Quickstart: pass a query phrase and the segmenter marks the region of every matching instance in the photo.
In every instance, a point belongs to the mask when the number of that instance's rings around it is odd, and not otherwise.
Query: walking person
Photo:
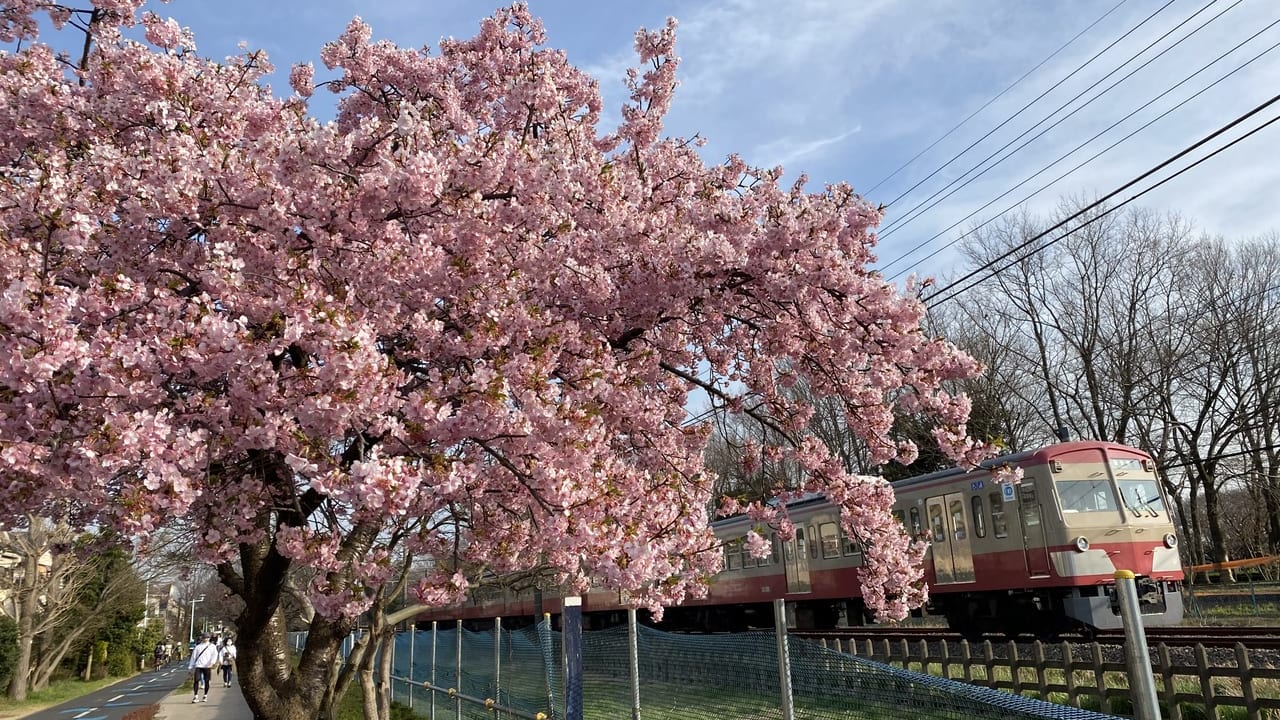
[[[201,642],[192,651],[188,666],[192,673],[194,683],[192,703],[207,701],[211,678],[213,668],[219,664],[219,654],[215,645],[211,643],[209,635],[205,634],[201,636]],[[203,682],[203,694],[201,697],[201,688]]]
[[[237,656],[237,651],[232,638],[228,637],[224,643],[220,655],[220,659],[224,688],[230,688],[234,664]]]

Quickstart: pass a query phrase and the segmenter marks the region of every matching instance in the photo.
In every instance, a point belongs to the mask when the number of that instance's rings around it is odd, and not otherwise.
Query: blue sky
[[[875,202],[889,203],[1151,13],[1156,17],[975,148],[890,207],[886,223],[901,222],[911,208],[1080,92],[1095,93],[1221,11],[1222,16],[1005,162],[914,220],[887,230],[879,254],[884,264],[960,220],[961,225],[890,268],[948,275],[955,257],[948,250],[916,266],[915,259],[1004,208],[1280,40],[1279,24],[1071,157],[1068,161],[966,221],[970,213],[1280,17],[1280,4],[1266,0],[1171,0],[1103,0],[1044,2],[993,0],[656,0],[639,2],[532,0],[530,9],[545,21],[549,43],[600,80],[612,124],[625,94],[621,83],[637,27],[660,27],[668,15],[679,19],[680,86],[667,127],[668,134],[708,138],[703,154],[712,162],[733,151],[757,165],[784,164],[790,177],[803,170],[815,185],[844,179]],[[288,90],[283,77],[294,62],[315,61],[318,81],[327,78],[317,52],[357,14],[372,25],[375,37],[410,46],[435,46],[441,37],[470,37],[495,4],[458,0],[178,0],[152,8],[193,29],[201,53],[221,58],[242,42],[267,51],[279,70],[278,93]],[[1032,208],[1047,209],[1062,195],[1103,195],[1273,95],[1280,86],[1279,48],[1039,195]],[[1205,232],[1242,238],[1280,229],[1280,167],[1275,160],[1280,136],[1278,123],[1138,202],[1148,207],[1179,212]],[[1109,10],[1107,17],[951,136],[882,185],[883,179]],[[1196,17],[1108,81],[1100,78],[1198,10]],[[1261,116],[1266,120],[1280,112],[1280,104]]]

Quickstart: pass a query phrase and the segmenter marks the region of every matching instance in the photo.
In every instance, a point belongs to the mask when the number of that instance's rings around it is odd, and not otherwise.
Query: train
[[[1140,449],[1112,442],[1072,441],[990,459],[974,469],[955,468],[894,481],[896,499],[893,513],[909,533],[929,543],[923,567],[931,598],[923,612],[944,616],[953,629],[977,633],[997,631],[1041,634],[1122,627],[1114,575],[1121,569],[1135,573],[1144,625],[1176,625],[1183,619],[1182,587],[1184,578],[1176,530],[1151,457]],[[872,620],[861,598],[858,572],[864,561],[862,548],[843,533],[836,508],[821,496],[794,501],[786,510],[796,529],[793,538],[784,541],[774,535],[771,555],[758,560],[747,553],[742,540],[754,524],[745,516],[727,518],[712,524],[725,552],[724,569],[712,579],[707,596],[666,609],[659,628],[714,632],[774,626],[773,600],[783,598],[788,627],[805,631],[865,625]],[[419,621],[456,620],[479,626],[496,618],[540,618],[543,612],[558,613],[561,602],[555,592],[487,589],[474,593],[466,603],[419,615]],[[584,621],[591,627],[620,623],[626,614],[615,592],[591,592],[582,598]],[[995,467],[1021,468],[1020,483],[997,481]]]

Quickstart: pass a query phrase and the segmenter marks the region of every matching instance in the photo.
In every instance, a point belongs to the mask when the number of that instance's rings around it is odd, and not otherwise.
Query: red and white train
[[[910,531],[930,541],[925,570],[930,589],[930,612],[945,615],[953,628],[975,631],[995,629],[1046,633],[1081,626],[1104,629],[1120,627],[1114,575],[1118,569],[1136,573],[1144,621],[1148,625],[1177,624],[1182,618],[1182,570],[1174,524],[1162,495],[1154,461],[1142,450],[1110,442],[1079,441],[1063,443],[993,459],[974,470],[953,469],[895,481],[895,514]],[[758,560],[748,554],[740,542],[752,525],[744,516],[715,523],[716,535],[725,542],[726,568],[714,578],[708,596],[667,610],[662,627],[714,631],[773,625],[772,600],[784,598],[789,625],[802,629],[819,629],[861,624],[867,620],[857,577],[863,554],[841,531],[836,509],[820,497],[794,503],[787,509],[797,529],[794,539],[782,542],[775,537],[773,556]],[[559,598],[488,591],[480,593],[465,605],[424,614],[419,620],[438,620],[534,617],[559,610]],[[622,610],[614,593],[599,592],[583,597],[584,614],[592,625],[619,622]],[[1022,468],[1021,484],[996,483],[989,469],[1004,465]]]

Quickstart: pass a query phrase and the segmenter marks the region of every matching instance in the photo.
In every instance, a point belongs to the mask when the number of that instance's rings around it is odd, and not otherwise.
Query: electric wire
[[[1030,252],[1017,258],[1014,263],[996,269],[998,264],[1030,247],[1047,236],[1163,169],[1174,163],[1280,101],[1280,95],[1276,95],[1104,196],[1084,207],[1045,230],[1039,233],[922,299],[928,308],[932,308],[951,299],[1033,255],[1038,253],[1073,233],[1093,223],[1196,167],[1280,120],[1279,115],[1173,174],[1061,235],[1041,245]],[[963,287],[956,287],[994,268],[992,272]]]
[[[1168,0],[1164,4],[1066,75],[977,140],[945,162],[919,181],[884,206],[890,207],[915,190],[965,154],[1016,118],[1048,94],[1082,70],[1102,55],[1157,16],[1176,1]],[[1217,0],[1211,0],[1211,4]]]
[[[966,286],[953,291],[949,289],[957,283],[950,284],[944,291],[950,291],[946,296],[935,300],[943,291],[937,292],[923,299],[930,310],[942,303],[952,299],[1006,270],[1024,260],[1044,250],[1080,230],[1102,219],[1171,181],[1280,120],[1280,116],[1276,116],[1262,125],[1166,178],[1118,203],[1059,236],[1047,242],[1005,266],[995,269],[989,274],[974,281]],[[1097,207],[1095,203],[1089,207]]]
[[[1013,82],[939,137],[869,189],[861,194],[868,196],[885,183],[900,173],[921,157],[953,134],[980,113],[1013,89],[1072,44],[1125,4],[1129,0],[1121,0],[1062,45]]]
[[[1217,2],[1219,0],[1211,0],[1206,5],[1147,45],[1094,83],[1057,107],[1034,124],[925,199],[917,204],[901,217],[890,223],[879,233],[880,238],[886,238],[923,214],[946,198],[965,187],[1086,107],[1181,44],[1243,2],[1238,0],[1179,39],[1064,116],[1060,118],[1009,153],[971,177],[973,173],[1076,101],[1090,92],[1097,84],[1107,80]],[[897,258],[890,265],[902,259]],[[948,194],[939,199],[944,192]]]
[[[1049,181],[983,222],[917,260],[912,267],[932,258],[970,236],[1113,149],[1126,142],[1138,134],[1280,47],[1278,41],[1204,87],[1068,170]],[[1097,139],[1183,85],[1260,35],[1280,23],[1278,19],[1239,43],[1182,80],[1051,162],[1040,170],[1029,176],[951,225],[916,245],[885,266],[881,270],[917,252],[1066,159]],[[890,276],[891,281],[910,271],[909,267]]]

